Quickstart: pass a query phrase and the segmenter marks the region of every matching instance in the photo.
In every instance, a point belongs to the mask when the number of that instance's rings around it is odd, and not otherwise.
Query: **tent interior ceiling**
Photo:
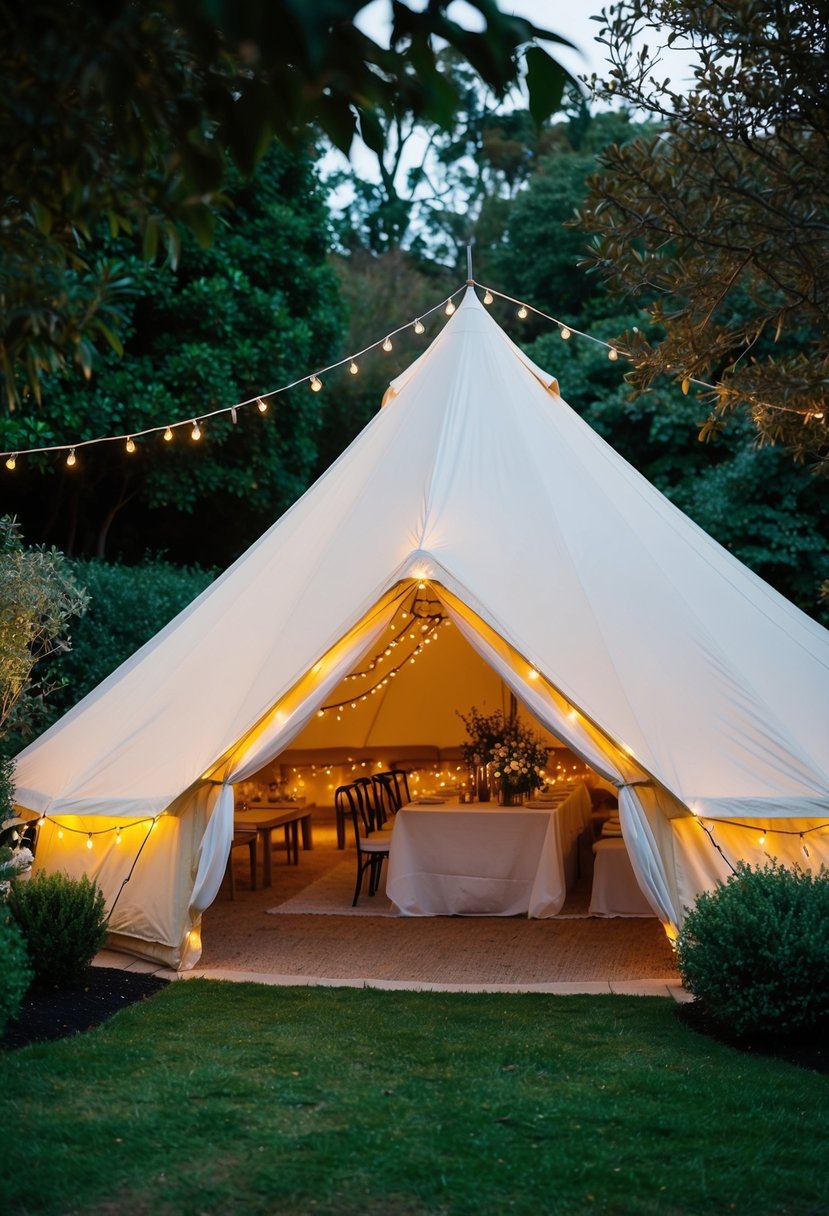
[[[433,628],[421,625],[419,616],[409,616],[410,627],[393,647],[383,644],[399,638],[399,613],[384,639],[367,653],[327,700],[323,715],[316,714],[290,745],[291,749],[324,749],[333,746],[388,749],[402,744],[446,749],[457,748],[468,739],[460,715],[466,716],[473,706],[488,714],[499,711],[508,716],[511,694],[502,680],[445,617]],[[537,729],[553,748],[560,742],[536,723]],[[394,677],[384,674],[390,669],[399,669]],[[525,707],[521,706],[522,717],[531,717]],[[440,611],[439,601],[433,601],[433,611]]]

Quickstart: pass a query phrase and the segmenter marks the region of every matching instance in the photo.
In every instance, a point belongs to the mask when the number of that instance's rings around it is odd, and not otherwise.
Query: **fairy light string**
[[[94,847],[95,837],[114,835],[114,845],[121,845],[123,834],[135,828],[146,826],[146,831],[128,870],[106,915],[109,922],[126,884],[130,881],[140,857],[155,828],[158,821],[166,812],[162,812],[157,815],[144,817],[104,828],[93,829],[73,827],[62,820],[44,813],[38,816],[30,825],[37,831],[46,823],[50,823],[56,830],[57,839],[62,840],[65,834],[86,837],[86,845],[91,851]]]
[[[723,859],[733,874],[737,872],[735,867],[714,836],[710,825],[718,824],[730,828],[737,828],[750,832],[757,837],[757,841],[763,848],[766,844],[767,837],[772,835],[799,837],[805,858],[812,860],[805,838],[812,833],[824,831],[829,828],[829,822],[818,823],[808,828],[780,828],[772,827],[760,828],[755,824],[750,824],[732,820],[711,819],[706,822],[703,818],[697,816],[697,821],[712,845]]]
[[[359,372],[358,360],[375,350],[390,352],[394,347],[394,337],[411,329],[419,336],[425,332],[424,319],[438,313],[450,318],[456,310],[455,298],[468,287],[475,287],[483,292],[483,303],[488,306],[498,299],[514,305],[522,321],[532,314],[556,326],[562,339],[567,341],[574,335],[606,350],[609,361],[630,360],[630,356],[615,343],[602,339],[530,304],[470,278],[437,304],[360,349],[278,387],[210,411],[193,413],[144,428],[46,446],[0,450],[0,457],[9,473],[15,470],[21,457],[35,455],[66,454],[66,465],[71,468],[79,464],[78,453],[83,449],[106,443],[121,443],[129,454],[135,454],[138,449],[137,441],[159,434],[169,444],[178,432],[189,429],[191,441],[198,442],[202,437],[205,422],[229,414],[235,424],[240,410],[252,408],[263,416],[267,414],[272,400],[304,384],[316,393],[324,389],[324,376],[346,367],[352,376]],[[802,418],[805,424],[824,421],[824,410],[819,407],[802,408],[758,401],[753,408],[794,414]],[[716,393],[716,386],[696,377],[686,377],[682,383]]]
[[[437,641],[440,627],[451,624],[440,607],[440,602],[427,594],[425,584],[421,584],[415,590],[412,597],[400,614],[400,626],[393,620],[389,628],[394,632],[394,637],[384,641],[382,649],[375,653],[366,665],[344,677],[348,681],[361,681],[387,661],[391,659],[391,665],[383,668],[383,675],[372,684],[362,686],[357,694],[342,701],[324,704],[317,712],[317,717],[323,717],[330,712],[335,713],[337,720],[341,720],[341,711],[348,708],[355,709],[381,688],[386,686],[406,666],[415,663],[424,652],[427,645]],[[394,650],[405,645],[406,639],[415,643],[412,647],[407,648],[403,658],[397,661]]]

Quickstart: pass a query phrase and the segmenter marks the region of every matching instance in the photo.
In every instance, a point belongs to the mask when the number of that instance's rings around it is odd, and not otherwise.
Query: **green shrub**
[[[18,926],[7,914],[4,910],[0,910],[0,1038],[4,1034],[8,1022],[15,1018],[32,980],[32,970],[29,962],[24,938]]]
[[[741,861],[734,874],[714,891],[702,894],[687,916],[678,939],[678,967],[685,986],[695,995],[703,1011],[722,1027],[740,1039],[784,1039],[813,1032],[829,1024],[829,872],[823,867],[816,875],[774,861],[755,868]]]
[[[84,876],[77,880],[60,873],[38,874],[27,882],[13,884],[8,899],[8,908],[23,933],[37,986],[56,988],[70,987],[82,980],[94,956],[103,945],[107,935],[104,896],[98,885]]]

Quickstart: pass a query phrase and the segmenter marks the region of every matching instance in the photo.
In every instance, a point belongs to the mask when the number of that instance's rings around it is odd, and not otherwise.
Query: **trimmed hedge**
[[[705,1014],[740,1039],[785,1039],[829,1028],[829,871],[823,868],[816,874],[773,861],[757,868],[740,861],[734,874],[716,890],[702,894],[688,915],[679,935],[677,961],[684,985],[694,994]]]
[[[37,874],[27,882],[13,882],[8,899],[8,909],[23,934],[37,985],[41,987],[58,988],[71,987],[82,981],[93,958],[105,943],[107,935],[104,895],[98,886],[84,875],[78,880],[58,872]]]
[[[8,915],[4,909],[0,909],[0,1038],[5,1032],[7,1024],[15,1018],[31,983],[33,974],[28,958],[25,941],[19,927]]]

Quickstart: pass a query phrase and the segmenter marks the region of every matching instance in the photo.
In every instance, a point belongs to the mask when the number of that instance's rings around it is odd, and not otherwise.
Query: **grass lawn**
[[[820,1147],[829,1113],[826,1078],[781,1062],[732,1050],[682,1027],[672,1001],[652,998],[419,993],[315,988],[285,989],[204,981],[175,983],[143,1005],[132,1006],[92,1033],[1,1054],[0,1116],[7,1146],[0,1177],[0,1209],[5,1213],[87,1213],[168,1216],[235,1213],[418,1214],[560,1213],[807,1214],[829,1213],[826,1167]]]

